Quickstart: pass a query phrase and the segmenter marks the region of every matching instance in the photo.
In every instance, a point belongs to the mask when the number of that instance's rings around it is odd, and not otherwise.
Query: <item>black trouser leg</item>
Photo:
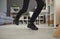
[[[15,20],[19,20],[20,16],[27,11],[29,3],[30,0],[24,0],[23,4],[23,8],[19,11],[15,19]]]
[[[32,23],[34,22],[41,11],[43,9],[44,3],[42,0],[36,0],[37,3],[37,7],[32,16],[29,22]]]

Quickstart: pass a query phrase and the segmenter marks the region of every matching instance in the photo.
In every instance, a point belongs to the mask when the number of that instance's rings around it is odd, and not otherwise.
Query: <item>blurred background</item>
[[[23,6],[22,7],[23,3],[23,0],[0,0],[0,25],[6,25],[11,24],[9,25],[13,24],[13,21],[16,16],[16,15],[19,11],[20,10],[21,10]],[[56,0],[42,0],[45,2],[45,6],[44,6],[42,11],[41,12],[34,23],[37,25],[44,25],[41,27],[54,27],[54,15],[55,7],[54,9],[55,3],[54,1]],[[28,9],[26,13],[22,15],[19,21],[20,21],[20,24],[24,24],[22,25],[28,24],[28,20],[29,20],[33,13],[36,8],[37,5],[35,0],[30,0],[29,8]],[[56,25],[57,25],[57,24],[56,23]],[[47,26],[44,26],[45,25]]]

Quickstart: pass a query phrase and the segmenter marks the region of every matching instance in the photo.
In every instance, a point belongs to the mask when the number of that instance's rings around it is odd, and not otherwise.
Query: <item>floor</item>
[[[51,28],[39,28],[39,30],[35,31],[36,30],[32,30],[26,27],[26,25],[18,25],[20,26],[14,25],[3,25],[5,26],[0,26],[0,39],[60,39],[60,38],[57,38],[53,37],[53,32],[54,34],[55,29]],[[42,25],[38,26],[36,27],[41,27]],[[47,27],[45,24],[43,25]]]

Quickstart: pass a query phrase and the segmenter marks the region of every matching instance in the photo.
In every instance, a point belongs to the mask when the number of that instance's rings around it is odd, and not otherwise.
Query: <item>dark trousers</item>
[[[37,6],[37,7],[29,21],[29,22],[33,23],[36,19],[37,17],[40,13],[43,8],[44,4],[43,0],[36,0]],[[19,20],[19,19],[23,13],[25,13],[27,10],[29,5],[29,1],[31,0],[24,0],[23,3],[23,7],[18,13],[15,19],[15,20]]]

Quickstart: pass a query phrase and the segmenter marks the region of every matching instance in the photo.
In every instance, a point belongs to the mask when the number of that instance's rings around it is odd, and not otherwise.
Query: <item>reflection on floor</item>
[[[0,26],[0,39],[60,39],[60,38],[55,38],[53,37],[54,29],[52,28],[39,28],[39,30],[35,31],[32,30],[27,28],[25,25],[21,26],[23,25],[16,26],[18,25],[6,25],[4,26]],[[46,26],[45,24],[44,26]]]

